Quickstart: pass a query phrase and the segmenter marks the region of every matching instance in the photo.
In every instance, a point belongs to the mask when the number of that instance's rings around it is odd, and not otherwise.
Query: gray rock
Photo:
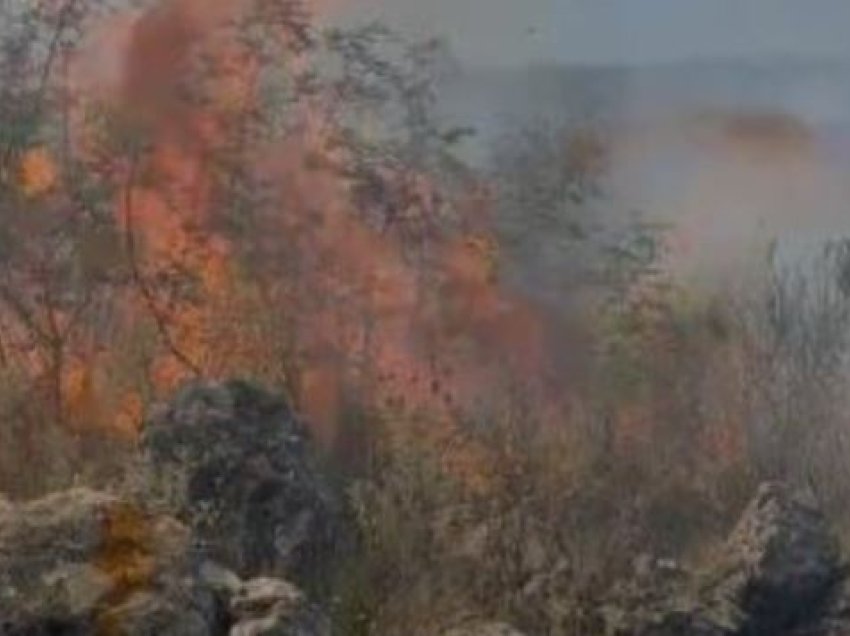
[[[821,617],[814,621],[801,627],[793,632],[793,636],[850,636],[850,580],[846,577],[831,596],[828,604],[824,609]]]
[[[259,578],[244,582],[237,589],[231,600],[230,606],[232,615],[238,618],[248,618],[266,614],[273,609],[278,613],[284,615],[290,615],[304,604],[305,600],[302,593],[291,584],[280,579]]]
[[[485,622],[481,623],[476,623],[461,627],[456,627],[444,632],[441,636],[523,636],[523,634],[507,624],[496,622]]]
[[[328,569],[341,542],[341,503],[314,466],[305,429],[281,399],[248,383],[234,382],[222,383],[197,383],[186,387],[150,418],[143,435],[143,448],[157,494],[163,497],[171,512],[190,525],[210,556],[245,577],[263,575],[292,577],[296,582],[313,584]]]
[[[230,632],[230,636],[327,636],[330,632],[330,627],[326,619],[316,608],[309,605],[301,592],[291,584],[280,579],[260,578],[244,582],[230,600],[230,614],[236,621]]]
[[[72,490],[26,504],[4,506],[0,518],[0,636],[39,636],[103,634],[107,636],[282,636],[327,636],[330,632],[327,619],[295,586],[281,579],[259,578],[242,581],[236,574],[215,562],[196,563],[191,538],[186,528],[172,518],[145,513],[110,495],[87,490]]]
[[[710,575],[714,582],[710,589],[712,598],[738,606],[744,622],[742,629],[748,633],[770,634],[813,620],[823,608],[843,574],[839,545],[819,510],[811,499],[779,484],[769,483],[761,486],[728,539],[720,566]]]
[[[119,636],[325,636],[331,632],[326,616],[291,583],[276,577],[285,572],[313,582],[332,561],[342,529],[341,505],[313,464],[305,431],[280,399],[242,382],[190,385],[155,413],[144,433],[140,478],[128,499],[83,489],[59,493],[38,501],[16,505],[0,497],[0,636],[79,635],[94,633]]]
[[[219,633],[224,619],[215,619],[216,611],[211,602],[206,607],[198,606],[190,595],[186,595],[185,590],[178,589],[170,595],[145,591],[137,591],[98,616],[97,627],[100,633],[139,636],[208,636]]]
[[[651,581],[642,581],[626,593],[613,595],[604,606],[608,609],[604,622],[609,633],[637,636],[777,636],[784,634],[818,633],[825,624],[827,610],[843,575],[838,545],[821,514],[811,500],[780,485],[771,483],[762,485],[724,544],[720,559],[706,571],[699,573],[682,572],[665,583],[656,571]]]
[[[191,569],[187,554],[189,536],[185,528],[174,520],[145,513],[110,495],[79,488],[25,504],[3,506],[0,518],[0,635],[13,635],[114,633],[129,636],[147,636],[152,634],[199,636],[213,633],[215,618],[212,595],[186,582]]]
[[[211,561],[206,561],[198,568],[198,576],[200,583],[212,590],[221,597],[228,600],[238,593],[241,588],[243,583],[235,573],[220,565]]]

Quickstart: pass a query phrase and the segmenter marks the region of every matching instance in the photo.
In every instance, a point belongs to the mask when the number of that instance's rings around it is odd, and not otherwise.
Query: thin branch
[[[40,324],[33,312],[31,312],[24,302],[8,287],[4,284],[0,284],[0,300],[4,301],[23,324],[43,343],[51,343],[51,337],[47,330]]]
[[[39,82],[35,92],[34,109],[40,110],[43,104],[51,74],[59,51],[62,36],[68,27],[73,12],[79,0],[67,0],[59,12],[56,27],[51,38],[47,55],[39,76]],[[17,148],[14,143],[9,143],[3,150],[2,158],[0,158],[0,174],[4,175],[8,173],[7,169]]]
[[[124,209],[125,245],[131,270],[131,276],[145,303],[163,342],[173,356],[195,375],[201,375],[201,368],[177,346],[169,330],[167,318],[159,311],[154,293],[149,287],[143,276],[138,263],[135,235],[133,209],[133,191],[136,181],[138,166],[138,160],[134,157],[131,163],[128,177],[124,192]]]

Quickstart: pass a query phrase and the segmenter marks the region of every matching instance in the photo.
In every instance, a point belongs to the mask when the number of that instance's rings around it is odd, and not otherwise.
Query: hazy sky
[[[850,59],[850,0],[341,0],[348,13],[363,18],[379,16],[404,30],[448,35],[460,59],[475,65],[521,65],[534,60],[605,63],[672,61],[698,57],[744,57],[791,56],[809,58]]]

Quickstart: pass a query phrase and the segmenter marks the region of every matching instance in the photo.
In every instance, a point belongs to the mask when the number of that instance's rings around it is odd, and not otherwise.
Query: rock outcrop
[[[728,539],[719,567],[713,575],[717,582],[713,594],[733,603],[744,617],[742,628],[747,633],[773,633],[809,622],[816,618],[844,573],[838,543],[814,502],[778,484],[763,484]]]
[[[235,620],[229,636],[324,636],[330,634],[330,626],[325,616],[315,608],[309,605],[300,591],[289,583],[278,579],[260,578],[243,582],[231,598],[229,604],[230,614]]]
[[[243,576],[264,575],[293,577],[296,582],[314,585],[316,577],[329,569],[343,540],[341,504],[313,463],[305,429],[282,399],[250,384],[235,381],[226,383],[197,383],[186,387],[152,415],[145,429],[142,446],[156,490],[163,495],[170,512],[188,525],[214,558]]]
[[[111,495],[82,489],[60,493],[24,505],[6,505],[0,513],[0,636],[82,636],[92,634],[113,636],[327,636],[329,629],[326,618],[299,589],[285,580],[265,577],[243,580],[226,568],[207,560],[194,549],[188,529],[171,517],[149,514]]]
[[[784,634],[815,633],[832,620],[836,609],[836,596],[840,593],[844,572],[837,542],[823,517],[811,500],[779,484],[763,484],[728,538],[717,561],[706,571],[690,574],[684,573],[666,586],[656,578],[651,583],[631,587],[630,592],[608,600],[604,606],[611,609],[606,621],[609,633],[639,636],[780,636]]]
[[[191,573],[188,530],[173,519],[146,513],[110,495],[81,489],[56,494],[41,500],[16,506],[6,505],[0,515],[0,635],[74,634],[150,634],[198,636],[215,633],[217,618],[212,594],[186,581]]]
[[[229,636],[329,636],[330,624],[325,615],[314,605],[308,602],[303,592],[285,580],[264,577],[243,581],[232,572],[213,562],[205,562],[200,570],[200,578],[204,585],[213,590],[224,608],[230,624]]]
[[[0,636],[80,635],[135,636],[325,636],[330,632],[326,616],[287,578],[313,583],[332,562],[342,531],[341,504],[313,464],[306,433],[282,400],[244,382],[190,385],[154,414],[143,436],[142,475],[130,492],[122,496],[80,489],[63,492],[33,502],[14,504],[0,497]]]
[[[152,415],[143,437],[140,486],[121,496],[77,488],[24,504],[0,498],[0,636],[84,636],[328,636],[332,631],[326,614],[309,597],[348,541],[341,502],[314,463],[304,429],[282,401],[250,384],[234,382],[192,384]],[[644,559],[634,577],[601,594],[581,599],[582,630],[611,636],[850,636],[850,581],[836,540],[813,501],[777,484],[764,484],[757,493],[707,571],[689,572],[670,560]],[[441,636],[522,636],[509,624],[487,621],[456,624]],[[547,634],[570,633],[557,614],[540,613]],[[476,534],[477,542],[458,544],[474,561],[486,536]],[[536,556],[530,569],[559,569]],[[560,599],[557,585],[540,587]],[[522,625],[541,622],[515,615]]]

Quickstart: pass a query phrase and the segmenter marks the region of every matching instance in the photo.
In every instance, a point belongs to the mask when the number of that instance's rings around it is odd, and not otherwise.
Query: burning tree
[[[3,63],[6,112],[3,169],[2,351],[9,388],[9,421],[30,422],[22,428],[32,454],[43,437],[32,422],[47,422],[58,431],[123,431],[131,440],[140,423],[141,406],[190,376],[250,375],[280,386],[332,441],[346,400],[371,408],[405,404],[406,411],[426,410],[448,427],[466,399],[470,405],[504,375],[489,364],[500,360],[516,370],[542,364],[539,326],[532,307],[497,286],[485,187],[453,154],[460,132],[443,129],[433,115],[436,67],[443,53],[438,42],[410,45],[378,25],[348,32],[319,30],[303,3],[291,1],[204,2],[173,0],[134,6],[99,3],[43,3],[8,15],[13,28]]]

